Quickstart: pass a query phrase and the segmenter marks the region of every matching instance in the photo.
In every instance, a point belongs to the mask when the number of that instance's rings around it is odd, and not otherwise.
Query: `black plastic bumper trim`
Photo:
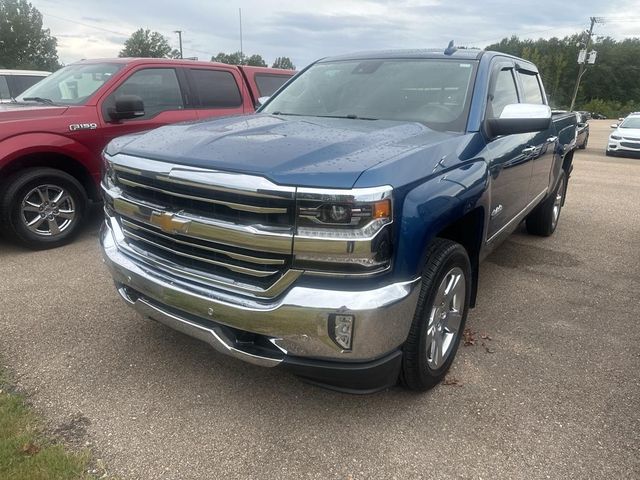
[[[337,362],[309,359],[297,357],[285,356],[282,363],[277,367],[285,369],[309,383],[340,392],[355,394],[367,394],[376,392],[395,385],[398,381],[403,353],[399,350],[395,350],[381,358],[367,362]]]

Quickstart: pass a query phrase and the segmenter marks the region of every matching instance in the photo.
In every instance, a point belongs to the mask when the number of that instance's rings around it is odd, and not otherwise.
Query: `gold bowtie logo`
[[[150,218],[150,223],[167,233],[173,234],[180,233],[187,233],[189,225],[192,221],[180,218],[174,214],[166,212],[161,212],[153,211]]]

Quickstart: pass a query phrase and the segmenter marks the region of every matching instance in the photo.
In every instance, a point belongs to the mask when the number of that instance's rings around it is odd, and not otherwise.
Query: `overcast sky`
[[[69,63],[85,58],[116,57],[125,40],[132,32],[141,27],[159,31],[177,48],[178,44],[174,30],[183,30],[184,57],[196,56],[205,61],[220,51],[231,52],[240,50],[238,8],[242,8],[243,43],[245,54],[259,53],[270,63],[278,56],[289,56],[298,69],[323,56],[369,49],[443,47],[452,39],[459,45],[483,47],[513,34],[529,38],[564,36],[588,27],[589,16],[610,17],[606,23],[596,25],[595,32],[600,35],[609,35],[619,39],[640,35],[640,21],[629,21],[630,16],[640,17],[640,0],[570,0],[562,2],[555,0],[460,0],[456,1],[432,0],[323,0],[319,1],[273,0],[180,0],[176,1],[150,0],[31,0],[44,16],[44,24],[58,40],[58,52],[62,62]]]

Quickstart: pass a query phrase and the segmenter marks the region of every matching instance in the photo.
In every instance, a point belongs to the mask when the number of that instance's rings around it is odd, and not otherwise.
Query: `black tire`
[[[86,192],[82,186],[75,178],[60,170],[49,168],[31,168],[18,172],[6,180],[0,194],[0,229],[7,239],[31,249],[38,250],[58,247],[73,241],[83,223],[88,202]],[[53,217],[60,233],[56,233],[54,228],[49,228],[49,234],[29,229],[26,222],[40,215],[36,212],[23,212],[23,203],[29,193],[37,190],[43,186],[48,186],[44,189],[49,200],[44,208],[51,209],[51,217],[47,217],[42,221],[52,226],[48,219]],[[62,197],[62,204],[56,206],[49,196],[61,191],[65,193]],[[32,199],[40,198],[44,205],[42,198],[33,193]],[[48,226],[42,226],[43,231]]]
[[[462,336],[469,307],[471,288],[471,266],[467,252],[463,246],[453,241],[436,238],[429,247],[427,254],[427,262],[422,273],[422,283],[417,307],[408,337],[403,347],[403,360],[400,380],[403,385],[411,390],[422,391],[428,390],[438,384],[444,377],[452,364]],[[437,314],[439,306],[434,304],[438,295],[440,287],[451,272],[457,272],[456,268],[463,273],[463,277],[458,280],[464,284],[464,293],[459,301],[461,310],[460,321],[457,331],[450,342],[446,357],[441,365],[434,367],[430,358],[430,352],[431,344],[427,346],[429,329],[434,331],[434,322],[430,322],[430,318],[442,318]],[[441,331],[447,331],[446,327]]]
[[[545,236],[549,236],[553,234],[557,227],[561,211],[565,198],[567,185],[565,171],[561,170],[558,180],[552,194],[550,195],[527,216],[526,221],[527,230],[531,235]]]
[[[589,136],[587,135],[584,141],[578,148],[581,149],[586,149],[588,142]]]

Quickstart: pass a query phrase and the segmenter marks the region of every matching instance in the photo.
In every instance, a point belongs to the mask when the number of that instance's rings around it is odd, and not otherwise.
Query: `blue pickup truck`
[[[537,68],[531,62],[499,53],[451,49],[443,50],[383,51],[321,59],[300,72],[264,103],[259,113],[170,126],[113,140],[104,151],[103,193],[106,219],[100,235],[104,257],[122,299],[143,315],[202,340],[220,352],[257,365],[287,369],[307,381],[343,391],[370,392],[399,383],[410,389],[423,391],[439,383],[453,362],[470,308],[475,305],[480,261],[524,221],[530,234],[548,236],[555,231],[565,198],[576,142],[576,115],[551,113]]]

